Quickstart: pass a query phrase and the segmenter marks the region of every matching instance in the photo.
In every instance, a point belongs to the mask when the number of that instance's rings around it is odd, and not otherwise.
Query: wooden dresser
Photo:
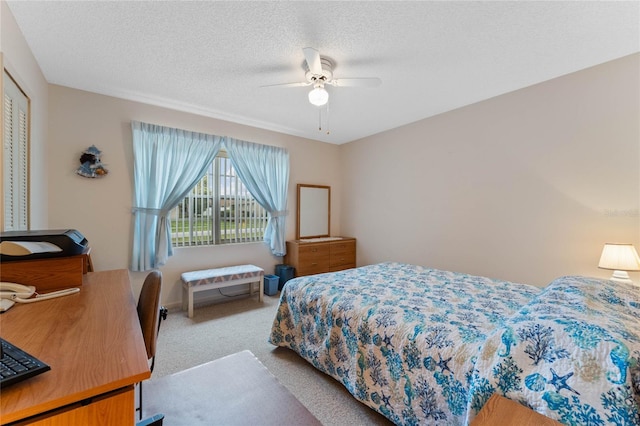
[[[332,272],[356,267],[356,242],[355,238],[340,237],[339,239],[323,240],[325,239],[313,239],[307,243],[305,240],[299,240],[287,241],[287,252],[283,262],[295,268],[295,276],[302,276],[328,272]]]

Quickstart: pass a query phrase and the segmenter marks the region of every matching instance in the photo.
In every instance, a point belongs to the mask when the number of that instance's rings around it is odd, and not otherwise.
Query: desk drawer
[[[37,291],[45,293],[50,291],[82,286],[83,282],[83,272],[86,260],[83,254],[74,256],[47,258],[19,261],[2,262],[2,268],[0,268],[0,280],[22,284],[35,286]]]
[[[132,386],[113,391],[97,397],[93,398],[89,404],[75,403],[47,413],[28,419],[26,423],[17,423],[20,424],[27,424],[33,426],[52,426],[85,425],[107,424],[114,425],[133,425],[135,420],[131,419],[135,412],[135,397],[133,385]]]

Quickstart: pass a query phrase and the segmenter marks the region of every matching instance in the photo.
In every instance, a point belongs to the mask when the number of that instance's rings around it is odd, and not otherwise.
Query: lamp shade
[[[325,88],[317,85],[314,89],[309,92],[308,96],[310,103],[316,106],[321,106],[325,105],[328,101],[329,95]]]
[[[604,269],[624,271],[640,271],[640,259],[637,252],[632,244],[627,244],[605,243],[598,266],[599,268]]]

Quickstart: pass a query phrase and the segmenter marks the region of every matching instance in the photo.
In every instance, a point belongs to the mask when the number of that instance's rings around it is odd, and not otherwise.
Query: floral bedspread
[[[464,425],[469,423],[492,394],[497,392],[567,424],[639,424],[637,395],[632,388],[633,379],[638,377],[640,300],[631,287],[622,287],[612,282],[575,277],[560,278],[545,289],[475,276],[397,263],[384,263],[333,273],[296,278],[285,285],[269,339],[272,344],[292,349],[317,368],[342,383],[355,398],[384,415],[396,424]]]
[[[559,278],[551,283],[536,297],[523,307],[489,338],[482,348],[475,367],[471,395],[480,400],[486,399],[486,395],[496,392],[568,425],[640,425],[639,409],[640,375],[640,287],[610,281],[573,276]]]
[[[282,292],[279,307],[270,338],[270,343],[291,348],[316,367],[341,382],[357,399],[378,411],[397,424],[437,423],[442,424],[465,424],[468,389],[475,356],[490,333],[503,324],[514,312],[540,292],[539,288],[404,264],[384,263],[335,273],[303,277],[287,282]]]

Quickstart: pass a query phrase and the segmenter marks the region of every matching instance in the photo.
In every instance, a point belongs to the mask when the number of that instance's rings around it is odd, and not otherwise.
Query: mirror
[[[296,239],[323,237],[328,237],[330,232],[330,186],[297,184],[297,218]]]

